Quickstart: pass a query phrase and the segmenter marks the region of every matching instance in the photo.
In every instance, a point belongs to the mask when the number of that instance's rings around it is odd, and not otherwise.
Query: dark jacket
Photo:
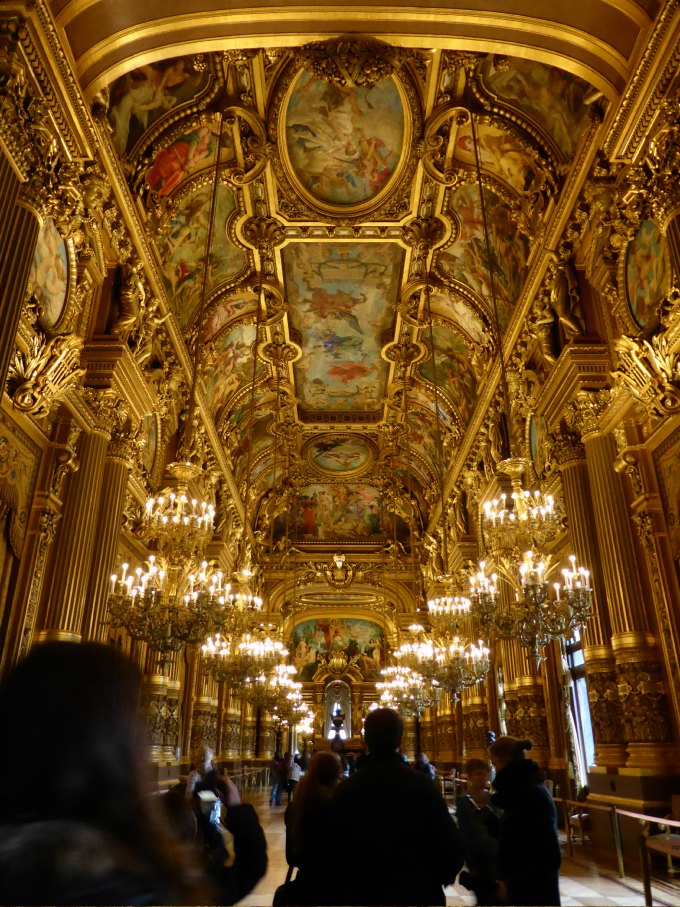
[[[132,849],[103,829],[81,821],[57,819],[15,823],[0,826],[0,904],[45,905],[157,905],[178,903],[178,894],[168,889],[166,883]]]
[[[445,898],[442,886],[452,883],[463,864],[463,848],[458,831],[441,794],[428,778],[404,764],[399,755],[395,753],[384,757],[368,755],[355,774],[339,785],[334,798],[334,848],[329,853],[343,853],[350,841],[352,853],[352,872],[338,872],[333,878],[333,885],[338,884],[332,903],[347,905],[444,905]]]
[[[289,865],[298,868],[294,883],[294,897],[296,905],[313,905],[321,903],[328,903],[329,869],[328,863],[329,853],[328,849],[329,841],[333,834],[333,814],[332,791],[328,790],[326,795],[322,791],[312,802],[295,800],[287,807],[285,815],[286,831],[286,858]],[[305,814],[297,816],[303,805]]]
[[[234,904],[250,892],[266,872],[268,863],[266,839],[254,808],[251,804],[241,804],[227,808],[224,825],[233,836],[234,859],[231,864],[223,866],[218,878],[220,904],[225,905]]]
[[[543,772],[534,761],[526,759],[512,761],[499,771],[493,782],[495,791],[492,801],[494,806],[504,810],[501,819],[498,858],[499,878],[505,881],[508,888],[510,905],[560,905],[559,872],[561,857],[557,833],[557,815],[555,805],[545,785]]]
[[[456,815],[458,827],[463,840],[467,875],[461,873],[460,882],[475,892],[478,904],[497,904],[496,886],[498,851],[498,839],[500,832],[500,820],[498,811],[492,806],[489,797],[487,803],[480,806],[469,796],[465,795],[456,798]]]

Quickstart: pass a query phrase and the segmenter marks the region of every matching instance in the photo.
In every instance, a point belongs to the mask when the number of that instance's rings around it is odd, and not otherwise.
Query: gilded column
[[[253,707],[251,703],[244,701],[242,705],[241,754],[241,759],[253,759],[255,754],[256,719]]]
[[[134,451],[134,445],[130,438],[118,431],[114,431],[106,453],[97,524],[97,544],[94,549],[90,572],[86,604],[82,628],[82,636],[84,640],[104,641],[106,637],[107,609],[107,599],[110,587],[110,579],[115,563],[130,467]]]
[[[625,739],[616,689],[616,674],[614,654],[611,644],[611,630],[598,536],[593,530],[595,523],[593,501],[584,445],[576,433],[565,430],[553,436],[553,449],[561,475],[563,497],[571,540],[578,562],[590,570],[594,601],[593,616],[583,630],[585,669],[595,745],[595,765],[602,768],[612,768],[624,765],[627,757]]]
[[[37,640],[56,639],[80,640],[93,552],[99,542],[98,509],[109,435],[99,421],[90,432],[83,432],[79,439],[77,453],[80,466],[77,472],[69,477],[63,516],[57,531],[57,537],[52,551],[50,580],[44,592],[39,619]]]
[[[616,683],[624,734],[628,751],[627,768],[659,771],[673,759],[672,738],[666,694],[662,679],[655,639],[649,625],[637,556],[622,478],[614,469],[617,452],[614,437],[600,433],[598,421],[608,401],[602,395],[581,391],[573,408],[573,426],[582,433],[593,499],[595,522],[600,547],[602,568],[612,635],[611,641],[616,665]],[[650,702],[655,702],[653,721],[650,714]]]
[[[483,683],[462,691],[461,699],[463,736],[465,755],[465,760],[472,758],[488,759],[488,740],[487,733],[489,728],[488,713],[488,705],[484,694]]]
[[[420,720],[420,747],[421,751],[426,753],[430,759],[434,759],[434,718],[432,709],[426,709]]]
[[[440,702],[437,708],[437,758],[438,762],[453,763],[455,756],[454,750],[455,732],[453,703],[450,694],[444,693]]]
[[[402,739],[401,752],[408,757],[411,762],[415,759],[416,749],[416,743],[415,720],[413,717],[404,717],[404,727]]]
[[[258,753],[259,751],[259,758],[270,759],[274,756],[276,741],[276,729],[271,714],[263,711],[261,715],[259,742]],[[285,751],[286,744],[285,739],[282,743],[282,747]],[[288,732],[284,727],[284,734]]]
[[[225,759],[232,760],[239,759],[241,752],[241,699],[231,691],[228,692],[226,711],[223,720],[223,745],[222,747]]]
[[[517,647],[516,657],[519,667],[519,673],[516,679],[517,702],[514,717],[521,731],[516,737],[532,739],[533,747],[531,756],[538,763],[547,767],[550,760],[550,743],[544,678],[537,669],[532,652],[527,648],[520,646],[514,638],[509,644]]]

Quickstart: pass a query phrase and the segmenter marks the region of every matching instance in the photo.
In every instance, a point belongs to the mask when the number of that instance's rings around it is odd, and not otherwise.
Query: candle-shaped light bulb
[[[127,571],[129,566],[126,562],[121,565],[122,567],[122,576],[121,578],[122,582],[125,582]]]
[[[115,587],[117,578],[117,574],[112,574],[110,578],[112,584],[111,593],[115,593]]]

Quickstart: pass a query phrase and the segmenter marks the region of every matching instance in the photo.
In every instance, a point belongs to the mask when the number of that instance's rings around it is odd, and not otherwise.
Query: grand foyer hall
[[[680,789],[680,500],[679,107],[680,7],[676,0],[573,0],[568,4],[516,2],[220,5],[209,0],[134,3],[127,0],[0,0],[0,518],[0,668],[4,674],[42,640],[107,641],[129,653],[145,672],[143,711],[158,782],[170,784],[204,745],[226,766],[265,767],[278,747],[324,747],[337,730],[348,750],[360,750],[363,719],[378,700],[396,705],[406,718],[405,753],[424,750],[445,774],[486,753],[490,733],[528,737],[556,792],[571,800],[588,785],[593,853],[610,848],[610,808],[667,816]],[[636,861],[637,829],[623,822],[624,846]]]

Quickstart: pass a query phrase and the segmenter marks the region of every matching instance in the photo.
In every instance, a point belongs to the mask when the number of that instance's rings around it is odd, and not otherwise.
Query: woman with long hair
[[[502,735],[489,747],[489,755],[497,773],[493,782],[495,793],[492,799],[493,806],[502,809],[498,847],[498,902],[513,905],[560,905],[559,872],[561,857],[557,833],[557,813],[553,800],[544,783],[545,775],[537,763],[524,755],[533,746],[532,742]]]
[[[137,666],[112,647],[91,643],[50,642],[36,646],[0,686],[0,725],[6,733],[0,756],[0,904],[160,904],[207,903],[203,877],[167,837],[153,813],[147,785],[138,719],[141,679]]]
[[[327,850],[332,830],[332,797],[342,775],[342,764],[337,754],[331,751],[323,751],[313,755],[306,771],[299,782],[294,799],[286,811],[286,857],[289,865],[299,867],[294,883],[294,903],[299,905],[328,903],[328,879]]]

